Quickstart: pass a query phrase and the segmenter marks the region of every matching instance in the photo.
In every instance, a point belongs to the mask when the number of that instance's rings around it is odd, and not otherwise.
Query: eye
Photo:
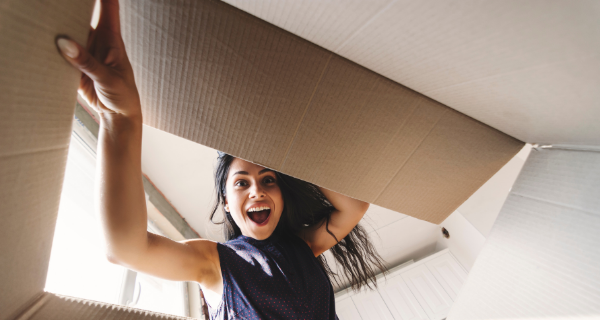
[[[242,187],[247,185],[247,182],[244,180],[238,180],[234,185],[234,186],[238,186]]]
[[[263,181],[268,184],[271,183],[272,183],[276,182],[275,178],[271,177],[272,176],[267,176]]]

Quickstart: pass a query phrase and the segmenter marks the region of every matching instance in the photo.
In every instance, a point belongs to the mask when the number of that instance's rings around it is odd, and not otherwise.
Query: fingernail
[[[62,53],[71,58],[76,58],[79,54],[79,50],[77,46],[73,41],[64,38],[60,38],[57,40],[57,44]]]

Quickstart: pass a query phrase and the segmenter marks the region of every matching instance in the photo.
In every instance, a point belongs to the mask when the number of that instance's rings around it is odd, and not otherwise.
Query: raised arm
[[[64,37],[57,39],[57,44],[64,58],[83,73],[78,91],[100,115],[100,128],[98,145],[97,184],[97,206],[107,246],[107,256],[110,261],[143,272],[171,280],[196,281],[209,288],[221,285],[219,260],[215,242],[204,240],[197,240],[179,243],[147,232],[147,222],[145,196],[142,181],[141,163],[142,119],[140,99],[135,83],[133,71],[126,53],[120,30],[118,0],[102,0],[101,17],[97,28],[90,31],[87,49]]]
[[[336,209],[332,214],[329,222],[328,229],[340,240],[347,236],[363,217],[369,207],[369,203],[364,202],[335,192],[324,188],[319,187],[319,189]],[[312,228],[305,230],[299,235],[305,240],[312,250],[316,257],[326,251],[338,243],[327,231],[325,223]]]

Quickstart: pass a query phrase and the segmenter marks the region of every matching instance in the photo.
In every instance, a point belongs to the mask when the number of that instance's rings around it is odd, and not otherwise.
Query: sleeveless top
[[[218,306],[208,306],[211,320],[232,319],[312,319],[337,320],[333,288],[327,275],[305,241],[295,235],[285,237],[273,235],[266,239],[259,240],[242,235],[224,243],[217,243],[223,281],[223,295]]]

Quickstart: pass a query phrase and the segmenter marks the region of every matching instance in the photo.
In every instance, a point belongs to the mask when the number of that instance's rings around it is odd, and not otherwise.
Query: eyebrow
[[[235,172],[232,176],[236,175],[237,174],[249,175],[249,173],[245,171],[237,171],[239,172]],[[266,168],[262,170],[258,173],[260,175],[264,173],[269,171],[274,172],[273,170]]]

